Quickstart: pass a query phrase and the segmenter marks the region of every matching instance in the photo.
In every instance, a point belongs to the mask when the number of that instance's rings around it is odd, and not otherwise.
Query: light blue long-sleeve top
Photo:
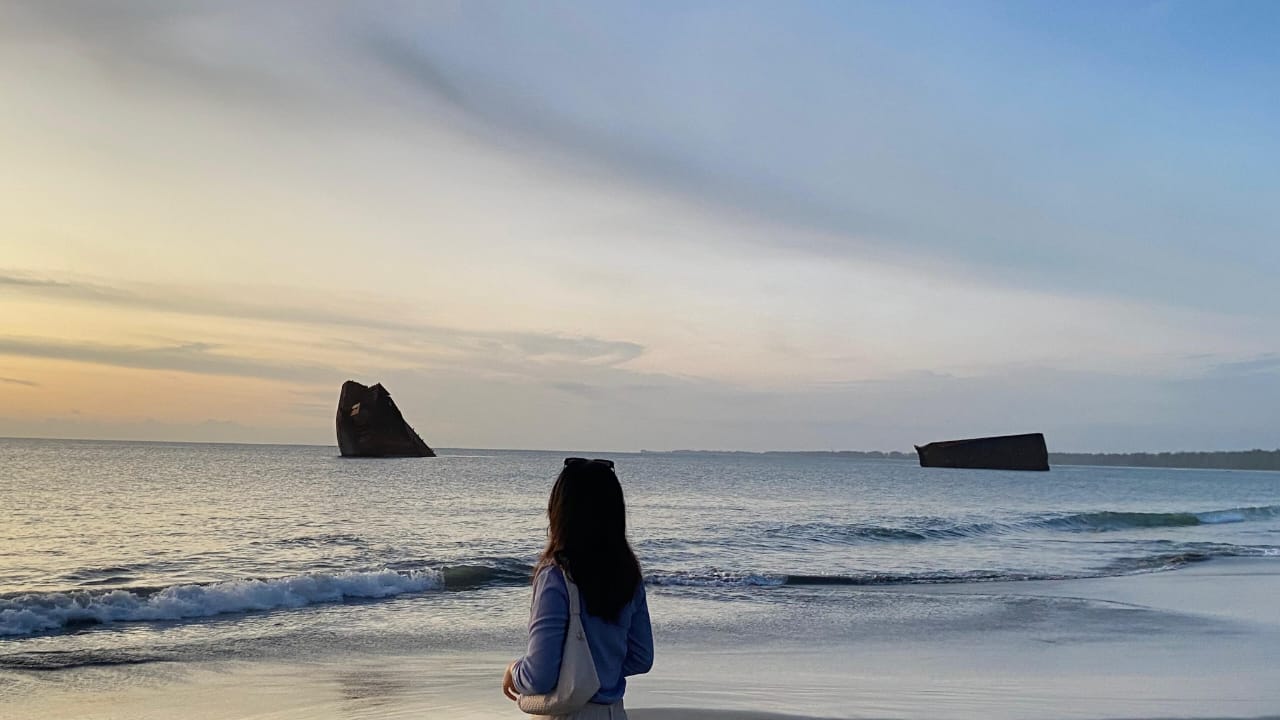
[[[653,659],[653,637],[643,582],[638,585],[635,595],[623,609],[616,624],[589,614],[580,596],[583,625],[601,687],[591,699],[592,703],[611,704],[623,698],[626,685],[625,677],[649,672]],[[551,692],[557,685],[570,612],[567,588],[562,570],[554,565],[541,568],[534,580],[533,600],[529,626],[529,642],[526,654],[516,662],[512,670],[513,683],[520,694],[541,694]]]

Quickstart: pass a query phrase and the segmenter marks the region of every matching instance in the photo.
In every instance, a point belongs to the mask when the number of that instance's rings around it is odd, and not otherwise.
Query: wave
[[[534,565],[522,560],[513,558],[494,558],[473,561],[463,564],[442,566],[439,571],[443,579],[444,587],[448,590],[465,590],[494,585],[499,586],[526,585],[530,584]]]
[[[1181,527],[1270,520],[1280,517],[1280,505],[1244,507],[1198,512],[1175,512],[1159,513],[1106,511],[1074,514],[1043,519],[1038,523],[1043,527],[1070,531],[1101,532],[1136,529]]]
[[[203,585],[195,584],[177,585],[154,590],[139,588],[98,592],[32,593],[0,598],[0,636],[15,636],[54,631],[75,626],[122,622],[178,620],[227,614],[301,607],[314,604],[340,602],[350,598],[382,598],[443,588],[445,582],[440,572],[427,569],[403,572],[387,569],[369,572],[315,573],[265,580],[233,580]]]
[[[131,649],[111,649],[95,648],[69,651],[44,649],[30,652],[7,653],[0,656],[0,669],[30,671],[54,671],[74,668],[95,667],[111,667],[144,664],[182,659],[180,655],[176,655],[172,650],[165,652],[150,652]]]
[[[776,587],[787,586],[872,586],[1030,580],[1067,579],[1066,575],[1035,574],[1000,571],[948,571],[909,573],[802,574],[766,573],[738,573],[711,570],[705,571],[652,572],[646,576],[646,583],[655,586],[674,586],[720,588]]]
[[[1273,505],[1194,512],[1169,512],[1161,513],[1114,511],[1040,515],[1009,521],[961,522],[944,518],[904,518],[901,524],[892,526],[817,522],[765,527],[762,532],[766,537],[824,542],[912,542],[935,540],[952,540],[1039,530],[1074,532],[1109,532],[1158,528],[1171,528],[1280,519],[1280,505]]]
[[[765,528],[762,533],[767,537],[778,539],[795,539],[819,542],[911,542],[967,538],[1016,530],[1016,525],[1006,523],[986,522],[963,523],[941,518],[907,518],[903,525],[893,526],[815,522]]]
[[[376,571],[314,572],[272,579],[246,579],[162,587],[86,588],[60,592],[38,592],[0,596],[0,637],[53,633],[81,626],[133,622],[180,621],[229,614],[289,609],[353,599],[378,599],[431,591],[467,591],[490,587],[528,586],[533,567],[525,557],[480,557],[452,564],[414,560],[395,561]],[[1174,569],[1190,563],[1226,556],[1280,557],[1280,547],[1269,545],[1248,546],[1223,543],[1150,540],[1159,550],[1150,554],[1116,559],[1094,571],[1072,575],[1002,570],[946,570],[913,572],[813,573],[649,569],[645,581],[655,587],[766,588],[786,586],[871,586],[1062,579],[1118,575]],[[1069,530],[1087,528],[1102,531],[1119,527],[1157,527],[1172,521],[1164,514],[1094,513],[1053,517],[1037,526]],[[963,537],[960,533],[1002,532],[1012,525],[978,524],[939,526],[934,536],[912,529],[922,537]],[[1222,518],[1275,516],[1280,506],[1205,512],[1209,522],[1240,521]],[[135,568],[115,567],[84,568],[74,576],[105,575]],[[819,523],[788,527],[818,534],[828,533],[827,526]],[[904,538],[905,534],[889,536],[881,531],[870,536]]]
[[[703,571],[651,571],[646,573],[645,580],[646,585],[667,587],[674,586],[709,587],[771,587],[785,585],[788,577],[784,575],[763,573],[759,574],[712,570]]]
[[[660,587],[748,588],[753,587],[810,586],[877,586],[1080,579],[1147,573],[1172,570],[1219,557],[1280,557],[1280,546],[1244,546],[1221,543],[1185,543],[1165,552],[1116,559],[1091,571],[1068,574],[1006,570],[946,570],[896,573],[890,572],[874,572],[843,574],[804,574],[757,572],[735,572],[712,569],[677,571],[655,571],[646,574],[646,584]]]
[[[249,545],[254,546],[308,547],[313,548],[319,548],[337,545],[361,547],[366,545],[366,540],[360,536],[348,533],[320,533],[315,534],[251,541]]]
[[[387,563],[384,569],[375,571],[315,572],[266,580],[250,579],[159,587],[134,587],[94,590],[91,585],[126,580],[127,576],[112,576],[78,583],[87,589],[0,596],[0,637],[50,632],[76,626],[130,622],[186,620],[228,614],[295,608],[350,599],[377,599],[436,590],[463,591],[490,586],[529,585],[533,566],[523,559],[508,557],[473,558],[461,564],[443,565],[414,560]],[[87,568],[70,575],[70,579],[122,569],[114,568]]]

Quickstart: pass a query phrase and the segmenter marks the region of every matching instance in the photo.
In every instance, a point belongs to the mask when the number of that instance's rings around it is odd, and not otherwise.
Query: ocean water
[[[436,459],[351,460],[325,447],[0,440],[0,670],[25,671],[228,658],[308,658],[331,653],[427,652],[516,646],[527,609],[529,570],[545,538],[545,501],[565,452],[448,451]],[[747,636],[790,641],[805,634],[805,623],[775,621],[845,613],[929,632],[931,617],[963,617],[965,597],[920,595],[874,606],[865,600],[877,588],[1162,573],[1224,557],[1280,558],[1280,473],[1064,467],[1045,474],[923,469],[911,463],[797,455],[613,454],[629,501],[629,535],[645,569],[659,633],[714,643]]]

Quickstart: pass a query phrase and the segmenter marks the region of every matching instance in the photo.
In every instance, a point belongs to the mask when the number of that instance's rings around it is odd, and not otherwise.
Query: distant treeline
[[[1280,449],[1270,451],[1256,449],[1245,451],[1136,453],[1110,453],[1102,454],[1080,453],[1050,453],[1050,464],[1180,468],[1262,470],[1280,470]]]
[[[840,457],[844,458],[867,459],[917,460],[916,452],[880,451],[855,451],[847,450],[837,451],[833,450],[819,451],[746,451],[724,450],[705,450],[683,449],[667,451],[654,451],[642,449],[640,454],[683,455],[740,455]]]
[[[1049,453],[1050,465],[1092,465],[1103,466],[1260,470],[1280,471],[1280,449],[1270,451],[1256,449],[1245,451],[1136,453]],[[731,451],[697,450],[654,451],[642,450],[646,454],[709,455],[769,455],[838,457],[856,459],[917,460],[916,452],[880,451]]]
[[[885,459],[902,460],[906,459],[917,460],[917,455],[914,451],[907,453],[895,451],[857,451],[845,450],[843,451],[767,451],[762,454],[769,455],[829,456],[862,459]]]

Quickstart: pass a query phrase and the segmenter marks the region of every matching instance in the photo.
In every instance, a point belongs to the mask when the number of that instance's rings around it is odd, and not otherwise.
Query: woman
[[[513,701],[521,694],[535,695],[551,692],[557,684],[569,618],[566,572],[579,589],[584,630],[601,686],[585,709],[564,717],[578,720],[599,719],[626,720],[622,702],[627,676],[648,672],[652,666],[653,644],[650,620],[639,564],[626,539],[626,516],[622,490],[610,460],[567,458],[548,501],[549,539],[534,571],[534,584],[527,653],[509,665],[503,680],[503,692]]]

